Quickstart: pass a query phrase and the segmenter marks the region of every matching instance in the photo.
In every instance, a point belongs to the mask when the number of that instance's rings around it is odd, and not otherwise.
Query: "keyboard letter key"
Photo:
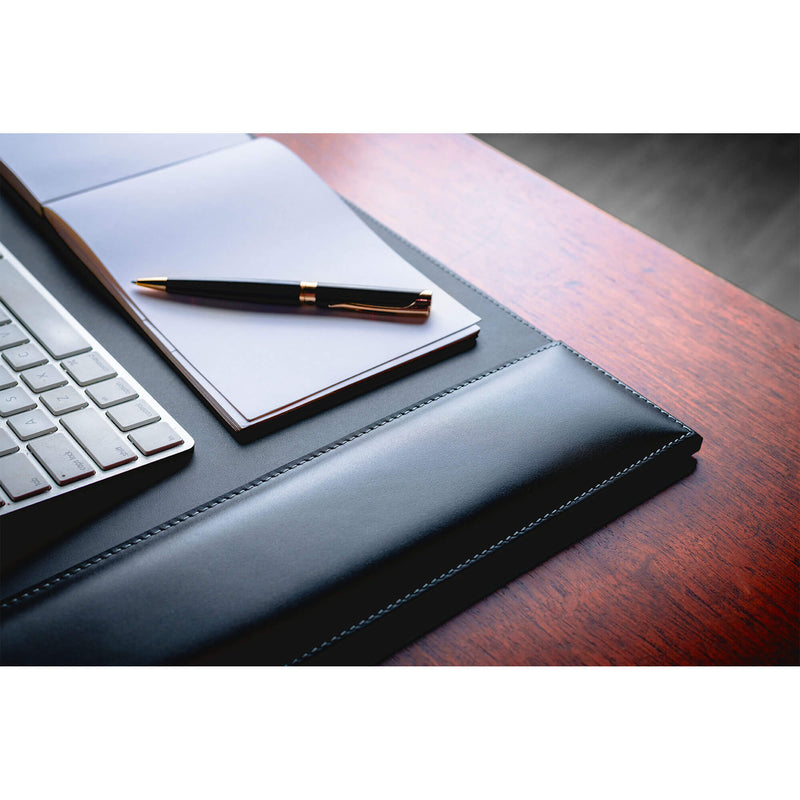
[[[35,392],[41,392],[64,385],[67,381],[65,375],[52,364],[47,364],[42,366],[27,370],[21,373],[21,376],[27,385]]]
[[[72,386],[64,386],[66,387],[50,390],[40,395],[40,399],[52,414],[59,415],[85,407],[88,403],[83,396],[78,393]]]
[[[7,349],[3,351],[3,357],[10,366],[17,371],[47,363],[47,357],[38,347],[30,343],[28,344]]]
[[[20,386],[0,392],[0,417],[7,417],[17,413],[35,408],[36,404],[24,390]]]
[[[57,429],[48,416],[40,409],[36,409],[16,415],[9,419],[9,425],[21,440],[25,441],[53,432]]]

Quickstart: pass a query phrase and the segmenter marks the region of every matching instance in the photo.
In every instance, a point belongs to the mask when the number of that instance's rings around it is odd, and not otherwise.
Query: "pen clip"
[[[366,312],[384,315],[398,316],[425,317],[429,316],[431,307],[432,293],[429,289],[420,293],[418,297],[410,304],[402,307],[394,306],[386,306],[356,303],[340,303],[328,305],[327,308],[347,311]]]

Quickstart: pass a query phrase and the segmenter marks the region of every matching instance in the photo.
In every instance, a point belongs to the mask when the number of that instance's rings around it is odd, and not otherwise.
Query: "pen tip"
[[[163,277],[156,277],[152,278],[148,278],[136,279],[132,281],[133,284],[142,287],[162,290],[166,290],[167,278]]]

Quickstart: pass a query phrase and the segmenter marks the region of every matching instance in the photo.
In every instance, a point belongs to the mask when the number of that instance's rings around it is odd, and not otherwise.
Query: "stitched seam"
[[[356,632],[458,573],[530,531],[542,523],[575,505],[586,497],[609,485],[643,464],[692,435],[693,431],[687,428],[685,433],[592,487],[507,536],[418,587],[373,613],[290,661],[285,666],[295,666],[344,638]]]
[[[368,218],[384,231],[404,244],[438,268],[489,301],[514,319],[522,323],[542,336],[550,342],[554,342],[553,338],[502,304],[493,297],[474,285],[442,263],[399,234],[359,208],[345,198],[343,198],[351,207]]]
[[[694,432],[688,426],[635,390],[568,345],[562,342],[562,345],[576,356],[594,368],[615,383],[619,385],[639,399],[666,416],[688,433]]]
[[[220,504],[310,461],[391,421],[502,369],[560,343],[500,303],[495,299],[431,256],[417,246],[344,198],[346,203],[368,218],[391,237],[400,241],[433,265],[492,303],[502,311],[541,335],[547,340],[547,344],[522,357],[509,362],[467,381],[398,414],[385,419],[347,439],[331,444],[301,460],[257,479],[186,513],[154,528],[138,537],[108,550],[30,589],[4,600],[0,607],[5,609],[78,574],[84,570],[147,540]]]
[[[368,218],[389,235],[400,241],[438,268],[474,291],[492,303],[507,314],[524,324],[546,338],[551,343],[556,342],[550,336],[503,305],[493,297],[472,284],[457,273],[381,222],[365,212],[345,198],[343,198],[352,208]],[[564,342],[560,342],[563,346],[588,364],[625,389],[678,424],[686,431],[691,431],[685,424],[611,374]]]
[[[184,522],[251,490],[362,437],[363,436],[455,392],[551,348],[558,346],[560,342],[552,341],[524,355],[504,363],[443,391],[391,416],[382,419],[368,427],[360,430],[343,439],[338,440],[296,461],[282,467],[188,512],[160,525],[129,541],[109,549],[37,585],[4,600],[0,608],[6,609],[17,606],[44,591],[74,577],[80,573],[159,534],[176,527]]]

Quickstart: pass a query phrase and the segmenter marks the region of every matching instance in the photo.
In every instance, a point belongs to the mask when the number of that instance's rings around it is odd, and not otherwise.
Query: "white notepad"
[[[301,159],[273,139],[248,139],[164,166],[145,167],[126,179],[107,179],[87,190],[73,190],[52,199],[37,197],[52,224],[158,346],[204,396],[233,430],[242,430],[269,420],[360,382],[477,335],[479,319],[390,249]],[[433,289],[432,312],[423,324],[301,308],[269,308],[211,302],[151,292],[131,285],[133,279],[154,275],[174,277],[253,278]],[[0,158],[27,189],[25,164],[6,161],[0,136]]]
[[[245,143],[252,138],[245,134],[113,134],[0,134],[0,158],[10,174],[11,181],[15,175],[23,185],[15,187],[38,209],[56,199],[212,152],[219,149]]]

